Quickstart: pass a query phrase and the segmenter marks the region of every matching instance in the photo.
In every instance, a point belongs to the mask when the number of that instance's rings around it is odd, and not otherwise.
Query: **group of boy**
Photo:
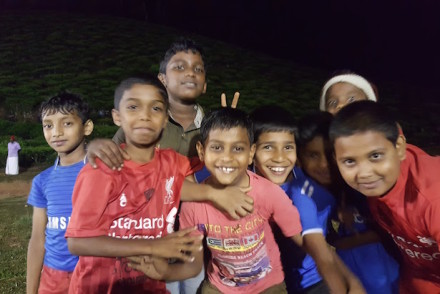
[[[205,117],[195,99],[207,90],[202,50],[187,39],[173,45],[167,52],[160,66],[159,81],[134,78],[124,80],[116,89],[112,115],[123,143],[119,145],[103,140],[94,142],[89,148],[90,165],[86,163],[85,137],[94,129],[86,105],[75,95],[63,92],[43,104],[41,114],[46,141],[58,154],[57,163],[34,179],[28,203],[34,206],[33,226],[28,254],[27,293],[67,293],[168,293],[164,281],[184,280],[201,274],[207,257],[206,279],[201,286],[201,293],[286,293],[285,278],[290,292],[319,293],[364,293],[362,285],[325,243],[326,224],[332,205],[332,198],[318,200],[312,195],[319,186],[310,181],[296,166],[296,132],[289,117],[264,108],[254,112],[251,119],[243,112],[230,108],[218,109]],[[399,139],[388,136],[388,125],[372,121],[360,128],[361,123],[381,109],[377,104],[357,102],[360,107],[348,106],[337,115],[330,132],[335,149],[335,157],[343,177],[351,187],[368,196],[384,196],[398,186],[402,193],[393,192],[392,205],[408,205],[405,198],[411,189],[412,207],[424,214],[424,218],[405,215],[394,215],[391,206],[381,197],[373,212],[407,255],[406,263],[418,258],[417,269],[407,272],[412,278],[401,282],[404,287],[420,293],[419,283],[431,290],[440,289],[437,273],[439,232],[434,221],[439,200],[433,196],[439,187],[438,180],[414,181],[406,188],[407,178],[413,179],[412,166],[404,156],[406,146],[401,147]],[[306,260],[283,269],[278,248],[272,230],[282,232],[286,244],[281,253],[287,259],[298,252],[310,254]],[[439,166],[438,161],[416,149],[413,157],[420,156],[431,169],[422,177],[428,179]],[[396,231],[393,218],[399,216],[402,223],[410,223],[415,233],[410,236]],[[193,174],[201,168],[203,162],[210,175],[202,184],[195,184]],[[391,168],[375,173],[371,164],[378,164],[383,157]],[[174,233],[180,201],[184,201],[180,211],[180,229]],[[373,142],[383,142],[382,146],[363,152]],[[399,166],[410,171],[401,180]],[[211,254],[204,256],[202,239]],[[191,160],[186,157],[198,154],[199,160]],[[424,248],[413,240],[418,237]],[[255,173],[247,169],[253,163]],[[416,231],[425,224],[425,232]]]

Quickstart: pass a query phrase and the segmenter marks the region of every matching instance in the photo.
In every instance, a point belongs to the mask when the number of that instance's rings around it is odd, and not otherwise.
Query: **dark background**
[[[0,0],[0,9],[39,9],[122,16],[174,27],[190,32],[204,35],[256,51],[260,51],[279,58],[289,59],[299,63],[328,70],[329,74],[334,70],[349,69],[359,73],[374,81],[391,81],[429,88],[438,88],[440,61],[439,55],[440,49],[440,1],[431,0],[374,0],[368,1],[346,0],[308,0],[304,1],[272,0],[137,0]],[[436,101],[439,97],[422,97],[426,100]]]

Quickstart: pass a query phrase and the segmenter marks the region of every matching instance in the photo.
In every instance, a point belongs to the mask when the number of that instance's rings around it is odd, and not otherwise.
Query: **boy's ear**
[[[406,158],[406,139],[403,135],[399,135],[395,146],[397,151],[398,156],[401,162],[402,161]]]
[[[94,124],[92,120],[90,119],[88,119],[84,124],[84,134],[85,136],[89,136],[92,132],[94,128]]]
[[[252,144],[250,150],[249,158],[248,163],[248,165],[252,164],[253,160],[256,150],[256,144]]]
[[[114,109],[112,109],[112,116],[114,124],[120,127],[121,125],[120,117],[119,112],[118,110]]]
[[[207,90],[207,82],[204,83],[204,84],[202,93],[205,94]]]
[[[159,73],[157,77],[158,77],[159,81],[163,84],[165,88],[167,87],[166,82],[165,75],[163,73]]]
[[[199,140],[196,144],[196,147],[197,151],[200,161],[204,162],[204,149],[202,144]]]

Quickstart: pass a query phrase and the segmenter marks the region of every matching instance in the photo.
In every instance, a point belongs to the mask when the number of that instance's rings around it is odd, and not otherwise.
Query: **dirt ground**
[[[46,167],[32,167],[32,168],[21,170],[19,174],[15,176],[5,175],[4,170],[1,171],[0,176],[0,200],[10,197],[27,196],[30,190],[33,177],[43,170]]]

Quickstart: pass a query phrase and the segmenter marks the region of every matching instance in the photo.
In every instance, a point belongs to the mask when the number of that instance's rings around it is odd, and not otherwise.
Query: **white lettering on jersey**
[[[48,221],[46,227],[48,229],[54,229],[65,230],[70,220],[70,217],[48,217]]]
[[[120,198],[120,205],[121,207],[125,207],[127,204],[127,199],[125,193],[122,193],[121,197]]]
[[[166,218],[167,228],[167,233],[172,233],[174,230],[174,225],[176,217],[177,212],[177,208],[175,207],[173,207],[169,213]]]
[[[301,193],[308,196],[309,197],[311,197],[313,195],[314,189],[313,185],[310,185],[310,183],[307,179],[304,183],[303,187],[301,189]]]
[[[111,229],[119,228],[120,229],[153,229],[158,228],[160,229],[164,227],[164,219],[163,214],[162,216],[155,218],[149,218],[145,217],[145,218],[142,217],[138,219],[132,219],[128,217],[122,217],[118,219],[114,220],[110,228]]]

